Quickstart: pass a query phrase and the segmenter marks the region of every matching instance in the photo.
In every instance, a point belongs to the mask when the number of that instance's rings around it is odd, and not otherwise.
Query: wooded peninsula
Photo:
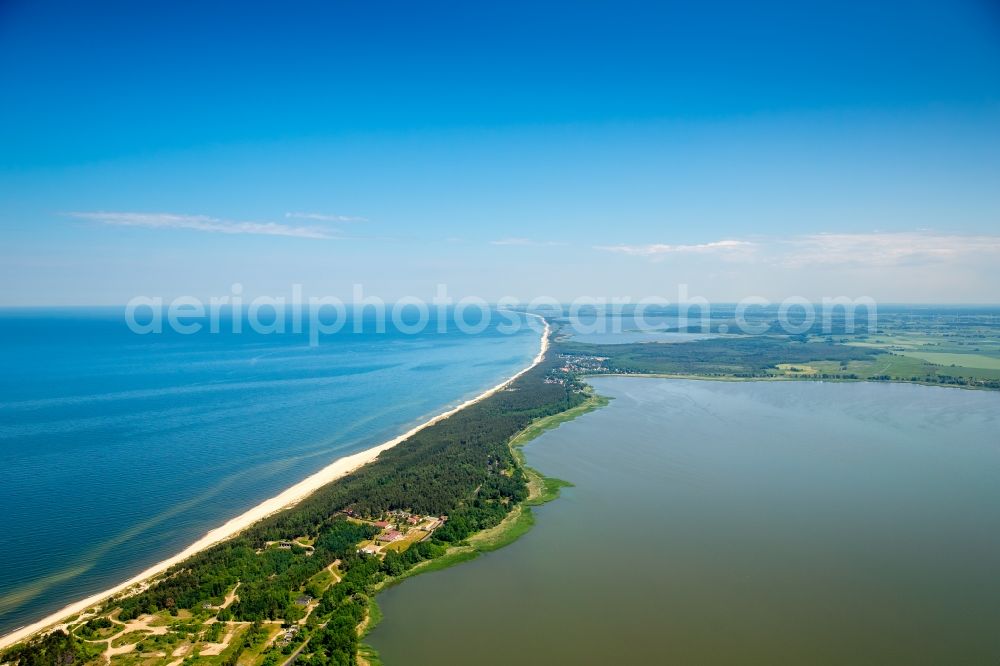
[[[373,598],[379,589],[414,573],[446,566],[513,540],[531,525],[530,505],[555,497],[560,483],[527,468],[517,448],[546,429],[602,404],[580,378],[600,374],[651,374],[712,379],[760,379],[908,381],[990,389],[999,387],[989,320],[971,326],[900,315],[879,328],[850,336],[843,334],[724,336],[684,343],[588,344],[558,337],[537,364],[494,393],[417,432],[356,471],[317,490],[296,505],[265,518],[234,537],[209,548],[170,568],[141,590],[124,593],[63,622],[60,627],[8,649],[0,661],[21,666],[72,666],[101,661],[117,666],[177,666],[184,664],[243,666],[374,664],[379,657],[360,642],[379,616]]]
[[[502,390],[413,435],[366,466],[318,490],[297,505],[266,518],[235,537],[199,553],[170,569],[141,592],[123,595],[66,622],[63,627],[10,648],[1,659],[22,666],[68,666],[104,659],[119,664],[170,663],[255,664],[358,664],[360,635],[369,623],[370,602],[378,586],[425,561],[438,558],[476,532],[496,526],[528,496],[528,476],[510,444],[513,438],[538,420],[567,411],[589,399],[582,383],[559,369],[559,358],[550,351],[545,358]]]

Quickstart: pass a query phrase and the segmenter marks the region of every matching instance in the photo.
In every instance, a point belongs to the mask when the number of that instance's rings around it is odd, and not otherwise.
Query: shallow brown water
[[[544,472],[576,483],[560,499],[536,510],[536,528],[511,546],[450,569],[412,579],[379,595],[386,618],[368,639],[388,664],[996,664],[1000,656],[1000,394],[908,385],[792,383],[732,383],[601,377],[593,382],[601,393],[615,398],[609,406],[545,434],[527,446],[528,462]]]

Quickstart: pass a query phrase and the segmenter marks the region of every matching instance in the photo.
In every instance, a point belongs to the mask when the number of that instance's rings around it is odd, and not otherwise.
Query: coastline
[[[535,523],[532,509],[557,499],[562,488],[573,486],[572,482],[548,476],[528,465],[523,448],[542,434],[574,419],[608,405],[610,399],[591,391],[587,401],[566,411],[540,418],[515,435],[508,444],[528,478],[528,496],[514,507],[508,515],[498,524],[475,533],[460,544],[452,546],[442,556],[421,562],[400,575],[387,579],[377,585],[375,595],[369,599],[368,613],[358,629],[360,639],[364,639],[379,623],[383,617],[376,596],[387,589],[402,583],[412,577],[449,568],[511,544],[532,529]],[[380,666],[382,662],[376,649],[368,643],[360,642],[357,656],[361,666]]]
[[[542,316],[523,312],[526,317],[535,317],[543,322],[544,329],[541,335],[539,351],[530,364],[505,380],[457,406],[443,412],[384,443],[338,459],[301,481],[212,530],[180,552],[155,564],[133,577],[113,587],[70,604],[38,621],[17,629],[0,637],[0,651],[36,634],[58,625],[67,618],[80,613],[126,591],[138,591],[168,569],[197,553],[235,536],[255,523],[273,514],[293,506],[324,486],[353,472],[376,459],[381,453],[405,441],[417,433],[498,392],[542,362],[550,346],[551,326]]]
[[[629,380],[639,377],[645,379],[646,375],[624,375],[602,381],[587,382],[597,393],[612,396],[612,405],[618,404],[592,421],[585,420],[575,425],[572,432],[550,433],[559,437],[539,440],[536,449],[529,445],[528,456],[545,475],[578,482],[580,488],[572,490],[571,497],[535,513],[538,528],[524,542],[507,552],[474,562],[473,571],[446,573],[434,581],[422,581],[412,590],[404,588],[377,598],[385,615],[383,634],[377,625],[363,640],[367,651],[362,655],[381,654],[385,664],[429,662],[427,646],[448,646],[439,651],[442,663],[473,663],[484,656],[511,663],[516,662],[518,646],[533,645],[532,638],[548,635],[560,636],[559,629],[567,626],[565,617],[572,617],[574,623],[585,623],[588,617],[599,617],[609,590],[616,593],[622,589],[616,581],[601,588],[606,594],[593,596],[597,601],[590,605],[587,586],[594,575],[595,562],[604,563],[614,546],[598,545],[594,551],[580,544],[593,539],[592,526],[596,524],[615,524],[614,511],[605,511],[606,499],[614,496],[614,488],[629,488],[636,478],[642,477],[642,497],[651,497],[650,490],[662,485],[663,471],[675,471],[678,455],[686,462],[698,459],[698,472],[686,466],[684,472],[692,474],[674,487],[685,487],[684,495],[705,503],[708,513],[734,525],[739,523],[739,512],[726,514],[718,511],[717,497],[712,488],[693,479],[715,479],[716,470],[724,470],[735,479],[741,479],[746,465],[734,467],[726,463],[747,452],[724,435],[732,420],[702,419],[722,425],[708,427],[662,442],[656,437],[669,429],[668,424],[684,415],[702,415],[705,403],[699,396],[713,397],[715,389],[689,381],[687,389],[679,385],[665,393],[659,393],[657,387],[643,382],[636,384]],[[874,447],[883,447],[891,456],[875,455],[871,460],[881,465],[889,482],[872,484],[864,472],[857,487],[864,487],[875,496],[882,496],[900,466],[892,459],[901,457],[910,463],[923,454],[928,469],[941,469],[941,460],[950,460],[955,452],[946,445],[961,432],[960,440],[992,457],[988,439],[982,439],[989,431],[991,400],[985,395],[971,402],[977,395],[952,393],[951,399],[943,403],[933,395],[918,388],[911,391],[925,393],[918,402],[901,401],[890,396],[877,401],[869,399],[884,392],[872,382],[852,386],[842,386],[838,392],[845,400],[834,399],[833,386],[828,384],[822,393],[803,392],[812,396],[800,397],[805,387],[787,383],[760,385],[774,390],[762,396],[756,393],[747,401],[747,394],[734,383],[716,385],[730,403],[711,403],[716,411],[737,405],[749,417],[741,420],[755,426],[748,429],[747,437],[760,444],[759,449],[768,451],[774,440],[769,433],[767,423],[774,423],[773,414],[780,414],[792,403],[803,408],[787,417],[796,424],[788,431],[814,432],[816,421],[829,425],[816,450],[825,449],[829,460],[821,463],[814,462],[815,453],[803,453],[794,446],[778,445],[789,452],[789,460],[797,460],[804,469],[811,467],[827,489],[816,499],[818,506],[830,506],[827,497],[836,495],[843,486],[841,473],[831,475],[830,470],[840,468],[846,475],[857,472],[856,460],[843,452],[852,451],[868,455]],[[648,527],[660,518],[656,515],[665,502],[650,500],[645,506],[643,515],[633,519],[627,530],[601,536],[606,544],[624,543],[639,530],[649,529],[650,533],[667,534],[656,552],[662,553],[676,538],[669,535],[676,530],[686,530],[697,539],[705,537],[699,528],[683,517],[663,517],[663,530]],[[593,655],[606,648],[608,654],[621,655],[621,662],[636,663],[656,662],[663,649],[655,640],[647,642],[638,641],[623,651],[613,637],[632,630],[627,617],[614,632],[608,632],[609,639],[595,640]],[[764,563],[760,569],[775,580],[757,584],[765,597],[772,590],[787,590],[788,607],[794,609],[801,600],[799,583],[785,584],[781,567],[775,569]],[[658,608],[648,595],[649,583],[640,573],[630,580],[628,594],[614,600],[618,608],[640,607],[627,603],[651,604],[642,608]],[[494,639],[498,619],[516,616],[526,600],[533,596],[547,600],[536,613],[527,612],[515,622],[522,629],[504,633],[501,639]],[[803,543],[796,535],[809,514],[793,509],[781,515],[792,527],[786,532],[790,562],[800,555],[795,551]],[[631,458],[619,455],[622,443],[615,436],[641,420],[644,413],[668,414],[629,432],[628,445],[642,443],[643,455]],[[956,524],[966,527],[960,520],[973,506],[982,505],[982,499],[971,501],[965,494],[953,495],[946,483],[940,486],[942,497],[955,497]],[[843,540],[843,526],[856,524],[846,519],[832,522],[829,544],[816,552],[832,553]],[[917,480],[927,478],[926,469],[913,471],[913,481],[899,484],[894,491],[918,498],[923,487]],[[871,434],[871,440],[859,441],[841,433],[857,433],[856,424],[878,422],[880,430]],[[507,534],[517,537],[515,531],[530,529],[530,517],[510,513]],[[538,641],[540,649],[530,654],[555,655],[564,654],[564,641]],[[874,632],[867,650],[892,652],[895,643],[884,639],[884,633]],[[890,600],[899,598],[898,593],[880,587],[870,588],[871,580],[863,575],[850,580],[861,589],[876,589]],[[686,566],[697,573],[705,564],[698,548],[685,552]],[[837,631],[816,623],[807,623],[810,627],[831,644],[838,644]],[[902,590],[926,580],[926,569],[918,568],[907,571],[914,579],[897,583]],[[692,645],[703,640],[703,654],[711,656],[715,648],[709,631],[702,640],[698,632],[693,632]],[[968,478],[983,482],[976,486],[988,495],[991,489],[989,476],[971,472]],[[844,505],[844,511],[858,515],[878,502],[866,502]],[[665,405],[687,403],[677,396],[691,395],[691,406],[675,413],[661,408]],[[925,522],[917,511],[911,525],[921,539],[926,537]],[[802,485],[779,470],[774,477],[786,477],[788,493],[801,492]],[[771,473],[774,467],[758,452],[747,453],[747,461],[756,460]],[[989,579],[988,565],[968,576],[981,584]],[[752,500],[758,481],[747,482],[739,492]],[[846,555],[839,560],[854,566],[849,556],[857,552],[853,544],[843,546]],[[950,600],[960,607],[968,603],[968,596],[958,591]],[[715,577],[704,577],[704,592],[699,594],[711,596]],[[754,647],[763,651],[773,648],[779,662],[783,647],[779,640],[772,646]],[[877,567],[894,560],[880,552],[870,566]],[[927,567],[940,567],[941,556],[934,554],[926,557]],[[941,416],[947,414],[962,414],[961,425],[953,424]],[[772,495],[763,501],[776,506],[782,503],[782,495]],[[704,441],[717,443],[718,449],[702,454]],[[655,570],[655,554],[638,571]],[[726,563],[718,568],[724,578],[732,570],[733,564]],[[662,466],[658,471],[647,471],[644,466],[655,460]],[[657,379],[662,389],[671,386],[673,379]],[[738,554],[731,557],[736,567],[746,564]],[[781,619],[784,609],[773,610],[768,607],[767,612]],[[428,571],[440,569],[435,561],[422,566]],[[938,613],[932,599],[925,607],[929,613]],[[863,633],[865,625],[856,612],[853,617]],[[962,430],[966,425],[980,432],[978,437]],[[719,543],[725,543],[727,531],[719,529]],[[804,583],[815,577],[807,571],[801,572]],[[884,539],[885,548],[895,549],[893,539]],[[885,515],[891,521],[898,517],[889,508]],[[978,646],[963,644],[963,650],[976,651]],[[683,615],[685,610],[683,602],[677,604],[678,614]],[[556,523],[560,526],[555,537],[549,531]],[[742,619],[733,615],[734,626],[740,626]],[[721,456],[718,450],[727,450],[735,455]],[[982,634],[983,642],[988,645],[989,631]],[[416,567],[406,574],[416,575],[422,572]],[[740,646],[732,650],[738,663]],[[871,519],[876,526],[884,518],[880,516]],[[489,614],[478,615],[481,608],[489,608]],[[594,479],[614,479],[606,485]],[[547,424],[540,422],[532,425],[539,430]],[[562,577],[563,571],[573,571],[572,576]],[[970,460],[970,469],[982,466]],[[662,497],[677,497],[672,490]],[[962,627],[956,625],[957,635],[962,636]],[[859,557],[866,557],[870,551],[864,549]],[[864,594],[853,594],[850,603]],[[941,611],[942,623],[949,611]],[[767,396],[785,396],[780,401]],[[757,543],[751,534],[750,542],[756,547]],[[879,410],[886,406],[895,413]],[[666,451],[660,444],[667,444],[671,451]],[[901,636],[907,632],[904,627],[899,629]],[[799,661],[809,662],[809,654]],[[919,612],[908,606],[906,612]],[[872,571],[859,567],[856,571]],[[688,580],[681,575],[676,580]],[[437,609],[452,609],[442,613]],[[966,589],[977,589],[973,584]]]

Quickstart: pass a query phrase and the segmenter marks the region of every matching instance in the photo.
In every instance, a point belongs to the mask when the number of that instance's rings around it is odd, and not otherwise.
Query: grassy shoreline
[[[464,542],[451,548],[443,556],[421,563],[397,577],[383,581],[376,590],[376,594],[413,576],[445,569],[509,545],[525,534],[534,526],[535,520],[531,509],[559,498],[561,488],[573,486],[571,482],[553,477],[548,477],[527,464],[523,447],[544,433],[578,417],[607,405],[611,399],[593,392],[592,387],[588,386],[588,398],[584,403],[560,413],[539,419],[514,436],[508,445],[528,478],[529,496],[510,512],[499,525],[473,534]],[[690,374],[650,373],[584,373],[581,378],[604,377],[655,378],[734,382],[771,381],[826,381],[844,383],[870,382],[919,384],[928,386],[955,387],[936,383],[904,380],[888,380],[801,377],[783,375],[752,377],[714,376]],[[372,597],[361,638],[367,635],[383,617],[376,600]],[[368,644],[362,642],[359,649],[359,663],[375,666],[383,665],[376,650]],[[959,386],[958,388],[983,389],[973,386]]]
[[[476,533],[460,544],[452,547],[442,556],[419,564],[401,575],[384,581],[377,586],[375,595],[414,576],[445,569],[509,545],[531,530],[536,521],[530,508],[545,504],[558,498],[562,488],[572,486],[572,482],[545,475],[528,465],[523,447],[543,434],[579,417],[609,404],[612,399],[595,393],[589,385],[587,401],[565,411],[536,420],[512,438],[509,445],[514,456],[528,478],[529,496],[517,505],[497,526]],[[847,383],[874,381],[953,387],[936,383],[915,381],[801,377],[782,375],[755,377],[714,376],[690,374],[648,373],[582,373],[580,378],[603,377],[656,378],[669,379],[691,379],[705,381],[745,382],[758,381],[825,381]],[[360,636],[363,640],[384,617],[373,595]],[[359,663],[374,666],[383,665],[377,651],[371,645],[361,642],[358,653]],[[981,388],[968,386],[958,388]]]
[[[375,594],[370,598],[366,618],[359,630],[359,638],[364,638],[377,626],[383,616],[375,598],[377,594],[414,576],[442,570],[473,559],[484,553],[495,551],[512,543],[528,532],[536,522],[531,508],[542,505],[558,498],[561,488],[573,486],[571,482],[546,476],[526,464],[523,447],[544,433],[578,417],[607,405],[611,399],[588,390],[588,398],[581,404],[562,412],[536,420],[510,440],[509,445],[518,463],[527,475],[529,492],[528,497],[512,509],[508,515],[497,525],[473,534],[463,542],[452,547],[442,556],[422,562],[398,576],[384,580],[376,586]],[[377,650],[363,641],[359,646],[358,655],[359,663],[371,666],[382,666]]]

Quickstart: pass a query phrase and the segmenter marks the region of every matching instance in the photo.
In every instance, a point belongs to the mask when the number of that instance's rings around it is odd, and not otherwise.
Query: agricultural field
[[[834,334],[826,333],[819,324],[805,334],[783,334],[777,321],[757,322],[768,325],[766,335],[719,336],[711,339],[681,343],[585,344],[568,340],[558,344],[565,367],[583,374],[655,374],[664,376],[727,379],[787,379],[841,381],[900,381],[994,389],[1000,388],[1000,310],[908,309],[897,308],[879,314],[875,327],[859,326],[851,331],[841,323]]]
[[[992,370],[1000,370],[1000,357],[989,356],[971,353],[910,351],[903,351],[902,355],[924,360],[936,365],[949,366],[956,366],[966,368]]]
[[[880,314],[878,329],[869,334],[835,336],[837,343],[884,352],[884,356],[872,364],[856,364],[848,369],[864,377],[889,375],[894,378],[919,377],[935,378],[952,377],[968,381],[1000,381],[1000,316],[990,312],[966,312],[949,310]]]

